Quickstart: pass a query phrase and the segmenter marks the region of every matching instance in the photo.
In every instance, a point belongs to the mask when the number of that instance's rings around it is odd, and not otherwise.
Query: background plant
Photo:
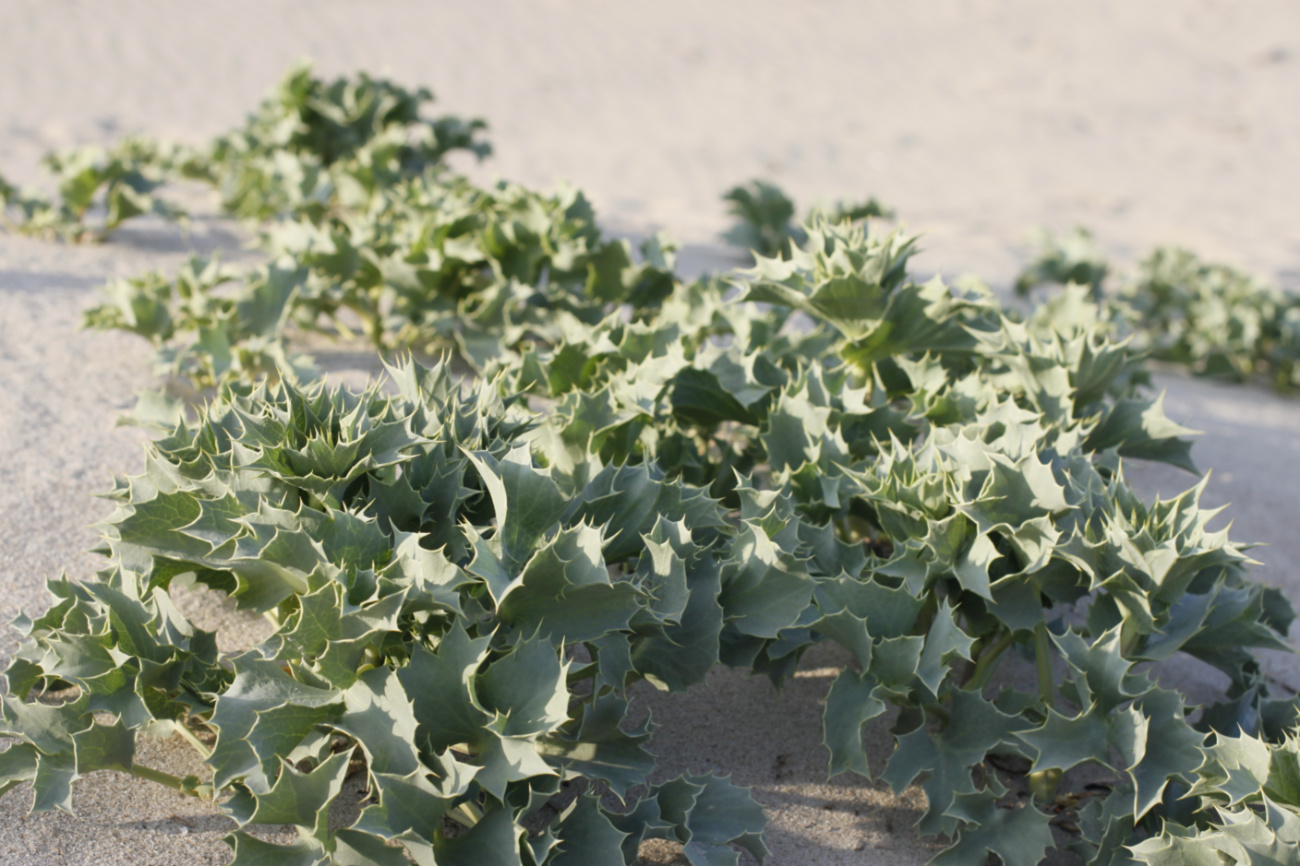
[[[1123,278],[1113,293],[1102,296],[1102,287],[1109,271],[1103,255],[1085,230],[1079,229],[1062,238],[1042,232],[1039,252],[1017,279],[1016,290],[1024,296],[1041,284],[1083,284],[1107,309],[1106,316],[1123,333],[1132,333],[1135,344],[1156,359],[1184,366],[1199,375],[1241,382],[1263,377],[1269,379],[1278,391],[1289,392],[1300,383],[1297,361],[1300,357],[1300,303],[1296,296],[1229,266],[1206,262],[1187,250],[1160,247],[1140,261],[1133,273]]]
[[[828,208],[814,208],[800,221],[796,220],[794,202],[778,187],[769,181],[754,179],[747,184],[734,187],[722,196],[737,222],[722,236],[729,244],[770,257],[787,254],[807,238],[802,225],[820,216],[836,223],[845,220],[856,222],[877,217],[893,217],[893,210],[873,197],[857,202],[842,201]]]
[[[128,219],[144,214],[152,214],[170,220],[183,220],[184,212],[155,194],[176,172],[179,164],[189,158],[183,148],[140,137],[126,139],[109,148],[90,146],[49,154],[43,161],[43,167],[52,175],[58,190],[58,199],[49,199],[32,190],[19,189],[0,176],[0,224],[24,234],[74,242],[100,241]],[[90,222],[92,208],[102,209],[102,222]]]

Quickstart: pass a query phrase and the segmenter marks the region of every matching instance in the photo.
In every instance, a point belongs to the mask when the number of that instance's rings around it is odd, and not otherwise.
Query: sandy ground
[[[1129,261],[1155,243],[1179,243],[1234,261],[1293,288],[1300,279],[1300,111],[1300,7],[1291,2],[889,3],[662,2],[617,8],[594,2],[462,4],[305,2],[196,4],[0,1],[0,173],[31,182],[44,150],[142,131],[196,141],[236,123],[291,61],[310,55],[327,74],[364,68],[435,88],[442,109],[488,118],[498,155],[474,173],[543,185],[567,179],[587,191],[609,228],[633,234],[663,228],[686,243],[686,267],[725,267],[735,259],[715,242],[728,220],[717,196],[730,185],[757,176],[772,178],[801,200],[879,194],[926,236],[922,270],[978,273],[1000,287],[1013,279],[1028,228],[1088,223],[1117,262]],[[111,473],[140,469],[139,433],[110,425],[150,374],[147,348],[132,337],[78,332],[80,313],[106,278],[175,264],[188,248],[175,231],[147,226],[125,230],[101,248],[69,248],[0,235],[0,620],[42,605],[42,580],[64,570],[83,577],[97,566],[87,553]],[[862,782],[824,783],[819,710],[838,658],[816,655],[783,691],[724,672],[686,696],[645,698],[663,728],[655,743],[667,771],[729,771],[769,807],[772,864],[920,864],[934,851],[911,835],[921,795],[892,799]],[[1300,404],[1256,388],[1214,385],[1171,374],[1160,377],[1170,415],[1205,432],[1195,459],[1214,471],[1206,504],[1227,503],[1236,538],[1261,542],[1259,579],[1284,587],[1299,604]],[[21,794],[0,799],[0,866],[131,862],[140,866],[226,863],[228,822],[210,809],[143,782],[97,774],[78,787],[79,816],[27,815]],[[1194,481],[1183,473],[1136,466],[1130,472],[1145,492],[1176,492]],[[210,250],[239,242],[228,226],[200,220],[191,243]],[[168,743],[150,745],[154,765],[177,772],[190,757]],[[1275,677],[1300,688],[1300,665],[1282,657],[1269,662]],[[883,725],[868,740],[880,760],[889,752]],[[653,862],[673,862],[671,849],[646,849]],[[1189,668],[1188,688],[1214,685]],[[0,635],[0,661],[14,641]]]

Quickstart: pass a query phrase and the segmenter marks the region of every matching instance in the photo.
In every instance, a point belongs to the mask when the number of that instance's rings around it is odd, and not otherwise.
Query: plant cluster
[[[723,200],[729,203],[729,211],[737,220],[723,237],[733,245],[769,257],[785,255],[806,240],[804,225],[820,217],[835,223],[845,220],[856,222],[877,217],[893,217],[893,210],[873,197],[860,202],[841,202],[829,208],[813,208],[800,223],[795,221],[795,204],[780,188],[769,182],[755,179],[746,185],[736,186],[723,195]]]
[[[1186,367],[1196,374],[1239,382],[1265,377],[1280,391],[1289,392],[1300,386],[1300,298],[1227,265],[1205,262],[1189,251],[1171,248],[1155,248],[1109,295],[1102,292],[1109,270],[1105,258],[1086,230],[1078,229],[1063,237],[1041,233],[1039,252],[1016,280],[1016,291],[1024,296],[1043,284],[1086,286],[1092,298],[1105,307],[1104,317],[1118,334],[1132,334],[1135,347],[1145,350],[1152,358]]]
[[[1170,501],[1142,502],[1123,480],[1122,459],[1159,460],[1194,472],[1187,435],[1143,389],[1142,355],[1085,292],[1068,292],[1045,314],[1019,321],[978,283],[914,282],[906,270],[915,239],[821,216],[805,226],[803,239],[727,277],[684,281],[673,275],[670,243],[652,239],[636,258],[624,242],[604,241],[577,193],[542,195],[506,184],[482,191],[422,157],[394,157],[372,187],[362,157],[387,127],[348,107],[351,88],[308,81],[281,90],[307,93],[347,148],[258,133],[292,161],[303,147],[322,167],[309,196],[289,172],[262,174],[249,201],[277,208],[263,234],[271,262],[241,275],[207,263],[116,284],[89,321],[153,339],[168,370],[216,396],[149,447],[144,474],[118,481],[104,532],[107,567],[93,579],[50,581],[51,609],[17,622],[26,639],[7,670],[0,733],[18,741],[0,756],[0,792],[30,781],[36,809],[71,808],[74,780],[99,768],[127,772],[220,801],[242,830],[231,836],[235,864],[632,863],[642,838],[676,839],[695,866],[739,863],[740,847],[763,860],[762,813],[745,790],[711,775],[657,781],[648,725],[629,718],[629,689],[638,681],[681,692],[721,663],[783,681],[812,644],[833,640],[854,659],[829,690],[823,727],[830,772],[882,777],[897,792],[919,780],[929,802],[917,829],[949,838],[935,864],[1035,864],[1053,847],[1067,847],[1088,864],[1293,862],[1300,850],[1296,704],[1272,695],[1252,651],[1283,648],[1292,613],[1283,595],[1248,579],[1249,558],[1198,504],[1203,482]],[[325,389],[285,352],[287,325],[342,333],[356,324],[382,348],[446,348],[460,359],[390,367],[390,388]],[[251,648],[228,653],[179,611],[170,591],[184,584],[221,592],[271,620],[275,633]],[[1223,670],[1233,685],[1220,703],[1199,708],[1154,681],[1157,665],[1181,653]],[[173,778],[136,762],[135,739],[142,734],[187,738],[211,770],[211,780]],[[862,728],[893,706],[896,748],[884,767],[869,767]],[[297,842],[275,847],[243,831],[258,823],[297,827]],[[348,776],[362,775],[370,798],[349,814],[342,793]],[[301,116],[272,101],[249,129]],[[1019,662],[1032,670],[1029,689],[1005,672]]]
[[[10,217],[6,224],[22,233],[73,241],[103,240],[125,220],[148,212],[172,219],[184,214],[158,196],[157,190],[171,180],[186,179],[210,184],[220,193],[224,211],[239,218],[265,220],[300,209],[325,206],[339,193],[346,199],[437,167],[445,153],[462,148],[481,158],[491,152],[482,136],[484,121],[447,116],[430,120],[420,114],[433,97],[426,89],[411,91],[390,81],[361,74],[328,82],[313,76],[309,64],[292,69],[278,87],[240,127],[199,148],[131,136],[110,148],[90,146],[48,156],[43,163],[56,182],[58,197],[53,199],[14,186],[0,177],[0,214]],[[94,211],[102,211],[102,221],[89,219]]]
[[[76,242],[101,240],[128,219],[144,214],[153,214],[167,219],[182,220],[185,216],[180,209],[158,197],[156,191],[179,170],[179,164],[187,158],[182,148],[139,137],[125,139],[111,147],[87,146],[47,155],[43,161],[44,168],[52,174],[58,189],[58,199],[50,199],[30,190],[19,189],[0,176],[0,224],[26,235]],[[95,207],[102,211],[102,224],[93,224],[87,219]]]

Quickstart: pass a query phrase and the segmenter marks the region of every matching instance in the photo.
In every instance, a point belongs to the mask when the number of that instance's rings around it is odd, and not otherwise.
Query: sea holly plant
[[[59,190],[54,200],[0,179],[0,213],[6,226],[21,233],[74,242],[102,241],[128,218],[150,213],[169,220],[183,219],[185,214],[158,194],[168,182],[187,180],[211,185],[220,194],[223,213],[257,223],[303,209],[323,211],[340,197],[353,200],[407,178],[441,170],[444,155],[462,149],[482,159],[492,150],[483,137],[484,121],[450,116],[427,118],[423,111],[433,98],[428,89],[409,90],[393,82],[364,74],[327,81],[312,74],[311,64],[296,65],[243,125],[197,148],[135,135],[107,148],[91,146],[48,155],[43,163]],[[103,212],[102,220],[88,220],[94,208]]]
[[[644,749],[648,725],[627,723],[627,686],[646,675],[685,686],[708,671],[671,655],[679,643],[716,644],[721,623],[716,558],[722,512],[703,492],[640,468],[608,468],[583,485],[564,484],[533,462],[526,437],[538,419],[493,389],[461,390],[443,365],[428,371],[411,362],[391,372],[397,395],[298,387],[288,380],[225,396],[151,446],[144,475],[120,481],[105,532],[109,567],[95,581],[51,581],[52,607],[40,617],[19,621],[28,638],[9,666],[0,732],[21,741],[3,754],[6,786],[32,781],[36,808],[71,808],[75,779],[97,769],[116,769],[196,794],[225,797],[222,808],[239,826],[291,824],[300,836],[287,850],[238,832],[231,837],[235,862],[370,863],[423,862],[622,862],[626,840],[662,836],[684,842],[694,863],[727,862],[732,841],[763,857],[761,810],[721,778],[686,776],[647,788],[655,759]],[[190,624],[168,595],[181,582],[224,592],[241,607],[268,615],[275,632],[242,652],[218,652],[215,636]],[[136,762],[135,738],[142,733],[183,734],[210,767],[211,780],[175,779]],[[328,811],[360,765],[372,798],[346,827],[331,825]],[[649,512],[622,507],[649,490],[666,506]],[[633,788],[641,792],[633,812],[616,806]]]
[[[1183,366],[1198,375],[1241,382],[1264,376],[1281,392],[1290,392],[1300,381],[1300,304],[1294,295],[1227,265],[1207,262],[1186,250],[1157,247],[1105,294],[1103,288],[1109,272],[1104,256],[1085,230],[1078,229],[1062,239],[1043,232],[1041,250],[1018,277],[1016,287],[1023,295],[1040,285],[1084,285],[1103,310],[1102,318],[1115,333],[1131,334],[1135,345],[1158,360]]]
[[[444,169],[444,145],[473,147],[472,128],[414,124],[424,96],[366,78],[328,85],[297,71],[226,146],[220,182],[232,209],[259,223],[268,264],[246,272],[195,260],[176,273],[116,282],[87,320],[149,338],[166,373],[212,396],[187,419],[171,404],[146,406],[167,423],[139,476],[118,481],[103,532],[107,567],[92,580],[51,580],[49,610],[16,622],[26,639],[7,669],[0,734],[17,740],[0,758],[0,793],[30,782],[34,809],[72,808],[75,779],[98,768],[125,772],[218,801],[240,828],[230,839],[235,863],[632,863],[644,838],[673,839],[696,866],[765,857],[762,809],[725,777],[656,774],[649,727],[628,704],[639,686],[684,691],[721,663],[782,682],[813,643],[835,641],[851,659],[827,694],[823,731],[830,774],[875,775],[898,791],[919,783],[928,801],[916,829],[947,840],[934,862],[1030,864],[1063,847],[1087,864],[1292,862],[1297,841],[1295,702],[1272,694],[1253,651],[1284,648],[1292,611],[1282,595],[1249,579],[1246,547],[1211,529],[1200,482],[1171,500],[1143,502],[1124,481],[1125,460],[1157,460],[1196,473],[1187,436],[1145,389],[1149,335],[1131,328],[1132,314],[1086,287],[1069,288],[1027,317],[1007,312],[980,283],[914,282],[907,269],[916,239],[855,224],[864,213],[817,217],[794,233],[777,207],[783,240],[749,270],[687,282],[673,275],[672,243],[652,238],[640,249],[600,236],[589,204],[572,189],[548,195],[505,183],[483,190]],[[443,347],[457,354],[428,370],[409,360],[390,368],[388,383],[357,392],[322,387],[289,350],[303,329],[345,337],[355,328],[382,349]],[[172,595],[185,587],[224,593],[270,626],[237,649],[186,619]],[[1199,708],[1155,679],[1160,664],[1181,654],[1218,668],[1232,684],[1220,702]],[[174,778],[136,761],[138,736],[182,736],[206,763],[202,777]],[[869,765],[862,730],[893,706],[895,750],[882,767]],[[1149,283],[1169,285],[1222,283],[1186,261],[1153,269]],[[245,831],[261,823],[296,827],[292,845],[270,845]],[[1043,274],[1068,273],[1066,248]]]
[[[423,120],[419,111],[430,95],[366,76],[326,83],[304,68],[293,71],[243,127],[185,161],[179,171],[221,187],[226,212],[244,218],[257,232],[270,264],[240,271],[230,268],[196,282],[206,264],[189,264],[173,275],[155,274],[107,286],[107,301],[86,316],[89,328],[128,330],[150,339],[156,349],[160,379],[172,391],[210,391],[225,381],[253,381],[279,365],[305,372],[311,360],[284,353],[283,344],[296,333],[321,332],[334,339],[364,338],[384,353],[410,349],[434,353],[450,349],[475,370],[515,353],[526,342],[548,346],[561,340],[566,328],[589,326],[625,303],[637,311],[652,308],[672,291],[674,246],[664,238],[650,238],[636,254],[627,240],[602,238],[589,202],[572,187],[544,193],[503,181],[484,189],[449,171],[442,158],[455,149],[486,155],[478,121]],[[155,419],[159,412],[141,406],[136,419]],[[168,402],[153,392],[147,402],[166,407]]]
[[[274,381],[282,376],[311,381],[317,374],[309,357],[289,349],[285,330],[295,303],[304,290],[305,270],[287,262],[262,266],[246,273],[195,255],[170,276],[154,271],[136,277],[115,279],[102,289],[106,301],[84,312],[85,327],[124,330],[145,338],[155,347],[155,373],[181,393],[177,396],[145,391],[134,414],[136,420],[148,422],[173,422],[185,398],[229,380],[251,384],[265,378]],[[235,293],[218,291],[221,286],[238,281]]]
[[[184,212],[156,194],[188,156],[182,147],[139,137],[125,139],[111,147],[88,146],[49,154],[43,161],[43,167],[52,175],[58,190],[58,198],[50,199],[36,192],[17,188],[0,176],[0,224],[24,234],[73,242],[100,241],[129,218],[149,213],[170,220],[183,220]],[[102,219],[95,222],[87,221],[92,209],[102,210]]]
[[[236,217],[261,221],[305,207],[328,207],[332,194],[354,195],[439,169],[443,156],[452,150],[466,150],[481,158],[491,153],[490,145],[480,137],[487,124],[478,119],[464,120],[454,116],[426,119],[422,109],[434,99],[427,89],[410,90],[390,80],[373,78],[366,74],[326,81],[313,75],[310,63],[290,69],[280,84],[246,120],[244,126],[219,137],[185,169],[185,175],[212,182],[220,192],[224,210]]]
[[[1017,294],[1024,296],[1040,285],[1049,284],[1067,285],[1073,284],[1087,287],[1093,300],[1098,301],[1108,274],[1109,265],[1091,233],[1083,227],[1077,227],[1061,237],[1041,228],[1035,235],[1037,252],[1016,279],[1014,287]]]

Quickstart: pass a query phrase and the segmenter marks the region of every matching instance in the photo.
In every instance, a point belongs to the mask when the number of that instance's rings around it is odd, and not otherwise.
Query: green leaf
[[[503,621],[530,633],[538,633],[554,642],[569,644],[593,640],[609,632],[626,629],[641,605],[636,588],[628,581],[612,582],[601,552],[601,532],[589,526],[581,525],[561,530],[544,544],[525,564],[520,575],[501,594],[498,600],[498,614]]]
[[[719,662],[719,635],[723,626],[724,613],[718,602],[720,590],[720,572],[713,557],[705,556],[688,565],[687,574],[690,595],[678,624],[662,626],[658,635],[639,636],[631,648],[631,660],[637,671],[677,692],[704,681],[707,674]]]
[[[430,752],[440,752],[457,743],[474,741],[480,736],[482,729],[493,717],[479,706],[476,690],[476,676],[488,653],[489,637],[470,639],[462,624],[456,623],[443,637],[434,653],[417,645],[413,649],[410,663],[396,672],[407,694],[411,696],[418,725],[418,739]]]
[[[270,792],[256,796],[256,807],[248,822],[256,824],[292,824],[304,829],[306,835],[323,840],[328,831],[329,805],[340,792],[351,756],[351,751],[342,751],[333,755],[308,773],[302,773],[286,762],[281,765],[279,775]]]
[[[345,713],[332,724],[337,729],[352,736],[365,752],[371,773],[387,773],[400,776],[409,775],[422,767],[416,746],[418,725],[413,704],[393,670],[384,667],[370,670],[362,674],[354,685],[344,692]]]
[[[990,791],[957,794],[945,815],[963,822],[954,844],[937,855],[931,862],[935,866],[961,866],[981,860],[986,852],[995,854],[1005,866],[1036,866],[1054,844],[1049,816],[1041,812],[1031,803],[1002,805]]]
[[[560,839],[557,855],[548,862],[553,866],[624,866],[622,844],[629,834],[617,830],[599,807],[599,798],[591,796],[580,796],[572,805],[559,824],[558,831]]]
[[[497,714],[501,733],[508,737],[541,734],[557,730],[568,718],[568,695],[565,685],[565,675],[569,663],[562,663],[549,641],[536,637],[522,640],[510,652],[484,669],[478,678],[478,697],[484,709]]]
[[[440,833],[444,814],[454,805],[454,798],[444,793],[428,780],[426,771],[421,769],[407,776],[397,776],[386,773],[371,773],[371,780],[376,789],[377,802],[365,808],[352,829],[388,840],[399,840],[411,834],[432,844]]]
[[[1193,730],[1186,721],[1182,696],[1178,692],[1153,689],[1141,697],[1137,705],[1149,725],[1144,749],[1139,750],[1136,763],[1127,771],[1134,784],[1134,813],[1139,819],[1160,802],[1169,781],[1190,774],[1201,764],[1203,757],[1201,746],[1205,736]]]
[[[781,629],[792,626],[809,603],[813,587],[812,581],[793,559],[779,549],[762,529],[747,524],[734,543],[732,558],[725,563],[721,579],[720,603],[726,620],[743,634],[773,639]]]
[[[526,832],[514,823],[508,810],[496,809],[489,812],[469,830],[453,839],[441,837],[434,843],[434,854],[437,866],[523,866],[518,848]]]
[[[611,695],[605,695],[584,706],[576,732],[555,734],[540,741],[537,747],[540,754],[566,772],[604,781],[616,795],[623,798],[629,788],[645,783],[655,766],[654,757],[644,749],[650,735],[648,721],[630,730],[624,730],[626,706],[624,701]]]
[[[507,568],[514,572],[528,560],[541,537],[557,524],[564,507],[564,499],[547,471],[534,468],[527,450],[521,447],[510,451],[501,462],[487,453],[465,453],[487,487],[496,514],[498,533],[495,543]]]
[[[1163,406],[1164,393],[1154,400],[1128,399],[1117,402],[1106,412],[1101,423],[1088,435],[1083,446],[1097,452],[1114,447],[1121,456],[1167,463],[1195,474],[1200,474],[1191,458],[1191,443],[1182,437],[1198,435],[1198,431],[1179,425],[1166,417]]]
[[[310,839],[298,839],[288,845],[281,845],[265,842],[242,832],[237,832],[227,837],[225,841],[233,850],[232,866],[325,866],[329,861],[329,856],[318,841]]]
[[[939,606],[926,637],[917,668],[917,676],[934,695],[938,696],[943,682],[950,672],[949,665],[955,657],[972,661],[970,650],[976,640],[963,631],[955,619],[951,605],[945,599]]]
[[[332,855],[334,863],[338,866],[407,866],[409,862],[401,848],[386,845],[380,840],[350,828],[344,828],[335,832],[336,848]]]
[[[32,745],[25,743],[14,743],[0,754],[0,796],[25,782],[33,781],[36,773],[39,753]]]
[[[77,778],[74,756],[66,752],[50,754],[43,753],[38,756],[36,770],[32,781],[33,793],[33,802],[31,812],[36,813],[58,809],[74,815],[72,804],[72,786]]]
[[[846,771],[852,771],[871,779],[871,773],[862,739],[862,726],[885,711],[886,705],[876,694],[877,681],[867,673],[856,674],[844,669],[837,676],[827,696],[824,714],[824,743],[830,752],[829,777],[833,778]]]
[[[1116,746],[1127,762],[1133,758],[1134,751],[1147,736],[1147,724],[1140,712],[1133,708],[1102,713],[1094,703],[1074,717],[1066,716],[1049,707],[1046,720],[1039,728],[1016,735],[1038,754],[1033,766],[1035,773],[1053,769],[1064,771],[1090,761],[1114,768],[1110,755],[1111,746]]]
[[[134,733],[119,721],[111,725],[96,724],[86,730],[73,735],[76,771],[79,776],[98,770],[112,770],[129,773],[134,763],[135,741]]]
[[[661,519],[670,522],[683,521],[693,533],[725,526],[720,506],[700,488],[677,481],[666,481],[662,470],[652,463],[616,467],[604,467],[584,488],[580,498],[574,501],[564,516],[568,526],[582,521],[604,528],[604,554],[607,562],[616,563],[640,554],[644,547],[642,536],[651,533]]]
[[[337,692],[301,683],[294,679],[277,663],[258,659],[249,653],[231,659],[236,673],[234,680],[217,698],[209,725],[218,732],[217,741],[207,762],[213,769],[213,786],[218,789],[239,780],[255,793],[269,791],[272,783],[271,775],[263,763],[263,757],[278,754],[274,745],[263,746],[258,739],[250,739],[260,713],[290,704],[311,708],[318,708],[338,703],[340,696]],[[283,744],[285,734],[283,725],[268,725],[259,732],[270,737],[273,743]]]
[[[730,845],[737,845],[746,850],[762,864],[769,852],[761,838],[766,821],[762,809],[752,798],[749,789],[733,785],[727,777],[710,776],[687,776],[687,780],[701,788],[684,820],[688,857],[695,865],[723,862],[719,857],[734,856],[735,852],[727,853]]]
[[[958,820],[947,813],[958,795],[976,793],[970,767],[983,761],[986,755],[1029,726],[1022,719],[1004,714],[992,704],[973,692],[954,690],[950,712],[951,720],[942,732],[932,735],[924,725],[898,737],[898,745],[881,776],[898,795],[922,773],[930,774],[922,786],[928,798],[928,809],[917,825],[923,834],[951,833],[958,828]]]

